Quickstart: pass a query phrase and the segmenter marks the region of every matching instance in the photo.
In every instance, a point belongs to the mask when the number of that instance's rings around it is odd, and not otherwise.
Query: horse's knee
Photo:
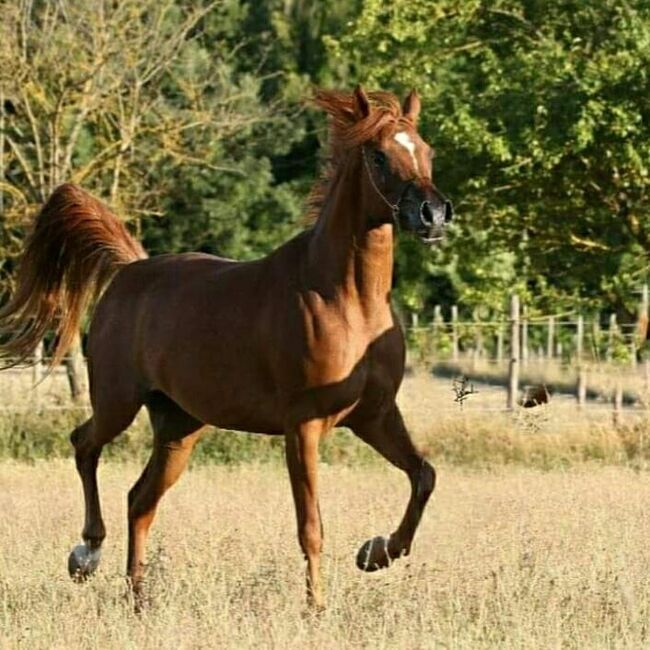
[[[81,433],[80,429],[82,428],[80,427],[76,427],[72,432],[69,437],[70,442],[72,446],[76,449],[79,442],[79,438]]]
[[[90,420],[75,428],[70,436],[70,441],[75,451],[75,458],[78,469],[84,469],[89,463],[91,467],[98,461],[101,451],[101,447],[98,447],[94,444],[92,436],[92,422]]]
[[[414,481],[414,487],[419,498],[425,501],[429,498],[435,488],[436,480],[436,472],[432,465],[425,460],[422,459],[417,470],[413,475]]]
[[[90,422],[88,421],[80,425],[75,428],[70,435],[69,439],[76,452],[81,449],[83,449],[86,436],[88,430],[90,426]]]
[[[306,556],[308,557],[320,554],[322,550],[322,531],[320,522],[308,522],[300,532],[300,541],[301,547]]]

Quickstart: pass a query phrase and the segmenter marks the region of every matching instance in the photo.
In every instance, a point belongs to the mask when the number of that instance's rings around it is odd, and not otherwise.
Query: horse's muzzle
[[[442,201],[423,201],[420,207],[419,217],[421,222],[425,227],[442,226],[452,221],[453,217],[453,207],[452,202],[446,199]]]

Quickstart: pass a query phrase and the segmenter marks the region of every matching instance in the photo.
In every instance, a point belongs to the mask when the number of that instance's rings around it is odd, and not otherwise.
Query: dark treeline
[[[436,147],[436,184],[455,201],[458,218],[443,249],[432,251],[405,237],[399,244],[396,299],[403,308],[429,315],[434,304],[460,303],[468,315],[503,315],[508,293],[516,289],[534,313],[579,308],[616,310],[621,318],[634,316],[637,288],[646,280],[650,222],[647,198],[650,175],[650,9],[646,0],[392,0],[255,1],[125,0],[110,2],[0,0],[0,241],[4,287],[8,282],[33,212],[57,184],[70,179],[105,199],[129,222],[151,254],[198,249],[243,259],[263,255],[303,227],[303,203],[318,169],[326,132],[324,119],[303,103],[314,84],[349,88],[358,83],[403,94],[415,86],[423,97],[422,133]]]

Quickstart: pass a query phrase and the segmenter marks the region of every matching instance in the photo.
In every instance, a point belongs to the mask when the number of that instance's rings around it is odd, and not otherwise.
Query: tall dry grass
[[[504,412],[505,394],[500,387],[478,385],[478,392],[470,396],[462,407],[455,402],[451,380],[433,378],[426,369],[416,369],[405,378],[398,400],[408,425],[419,445],[436,461],[472,467],[490,467],[503,464],[514,464],[547,469],[567,466],[585,461],[645,468],[650,460],[649,416],[644,410],[625,409],[614,426],[611,404],[591,404],[580,412],[573,397],[558,395],[553,397],[550,404],[532,409],[520,409],[513,414]],[[73,410],[45,408],[56,395],[60,401],[65,379],[60,376],[48,379],[42,389],[52,397],[37,407],[31,403],[28,380],[23,378],[26,388],[23,397],[0,414],[0,459],[17,459],[31,462],[38,459],[71,457],[72,449],[67,438],[74,427],[89,416],[88,407],[78,406]],[[193,463],[284,463],[283,439],[220,431],[207,434],[194,452]],[[323,461],[356,466],[376,463],[376,455],[350,432],[343,430],[327,438],[321,446]],[[149,454],[152,435],[144,410],[126,433],[105,448],[104,457],[108,459],[145,461]]]
[[[554,398],[548,407],[504,414],[502,391],[484,385],[459,408],[450,384],[419,370],[407,377],[398,400],[415,438],[438,467],[438,488],[423,520],[412,556],[377,574],[363,575],[353,566],[356,549],[367,537],[394,529],[409,497],[406,479],[346,431],[334,433],[323,443],[322,504],[326,533],[324,569],[328,593],[328,610],[316,619],[304,610],[304,566],[295,537],[294,511],[282,458],[282,440],[224,432],[209,434],[196,452],[192,468],[164,500],[150,540],[148,583],[151,605],[140,617],[133,613],[124,584],[126,495],[148,453],[150,433],[144,416],[109,449],[99,473],[109,533],[99,574],[86,585],[72,585],[66,574],[67,553],[78,540],[83,508],[80,486],[69,453],[67,433],[84,412],[42,412],[29,408],[0,418],[0,541],[0,647],[60,648],[345,647],[414,648],[643,647],[648,645],[650,531],[647,420],[629,411],[615,427],[607,407],[578,412],[570,398]]]
[[[99,574],[85,585],[75,585],[66,577],[66,552],[77,539],[82,513],[81,491],[71,461],[47,461],[29,466],[13,462],[0,463],[0,646],[4,648],[434,648],[646,648],[650,616],[649,475],[622,468],[602,468],[586,465],[566,471],[543,472],[529,469],[503,468],[498,472],[439,467],[438,488],[424,518],[411,557],[380,573],[365,575],[354,568],[354,553],[365,538],[391,529],[398,521],[407,500],[407,485],[400,473],[383,465],[361,468],[322,466],[322,504],[326,535],[324,565],[329,607],[320,617],[312,617],[304,609],[303,564],[295,537],[294,515],[287,476],[280,466],[196,467],[165,497],[151,537],[148,580],[151,602],[145,613],[135,616],[124,593],[125,493],[140,469],[132,464],[105,463],[100,473],[108,536]]]

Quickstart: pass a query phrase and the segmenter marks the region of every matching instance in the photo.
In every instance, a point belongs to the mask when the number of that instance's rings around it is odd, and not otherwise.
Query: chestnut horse
[[[105,532],[100,508],[96,472],[102,448],[126,429],[143,405],[148,409],[154,433],[153,455],[128,495],[128,574],[137,602],[142,590],[146,540],[159,500],[181,475],[205,425],[285,436],[287,464],[295,503],[299,542],[307,561],[307,596],[311,605],[322,606],[320,559],[323,535],[318,499],[318,449],[320,439],[335,426],[346,426],[410,478],[411,494],[403,519],[393,534],[368,540],[357,554],[357,566],[367,572],[388,566],[395,559],[408,554],[424,508],[435,486],[435,471],[414,446],[394,400],[404,373],[405,349],[403,334],[390,303],[395,229],[399,226],[430,242],[438,240],[452,215],[451,205],[431,182],[432,151],[416,131],[421,102],[414,90],[401,105],[391,93],[367,93],[358,87],[353,93],[317,90],[313,101],[330,116],[330,161],[311,197],[315,224],[261,260],[241,262],[195,253],[150,258],[105,205],[69,183],[56,189],[37,217],[20,266],[16,294],[0,313],[0,324],[9,337],[2,345],[5,357],[26,359],[47,330],[57,328],[56,361],[62,358],[79,329],[84,307],[100,294],[88,334],[87,349],[92,417],[70,435],[85,498],[84,543],[73,550],[68,561],[71,576],[83,579],[97,568]]]

